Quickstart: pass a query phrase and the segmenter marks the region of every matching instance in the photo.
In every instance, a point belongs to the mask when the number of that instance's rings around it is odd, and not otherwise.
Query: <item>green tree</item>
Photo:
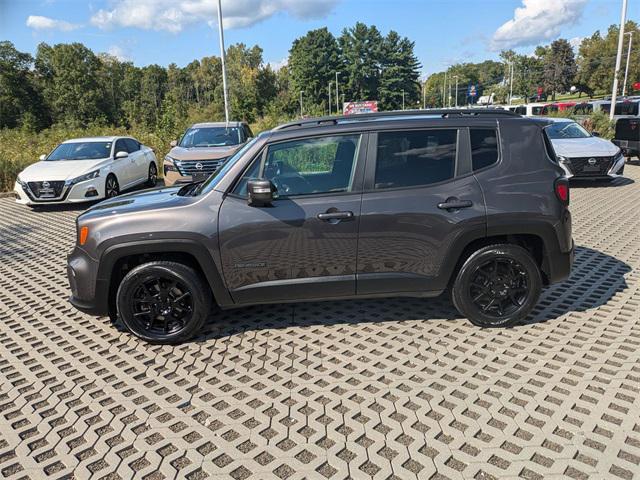
[[[546,92],[551,93],[554,101],[558,92],[565,92],[569,90],[576,74],[577,68],[573,49],[566,39],[559,39],[552,42],[548,47],[537,47],[536,52],[537,56],[541,58],[543,70],[542,79]]]
[[[389,110],[402,108],[404,95],[405,108],[415,108],[416,104],[420,98],[419,70],[420,64],[414,53],[414,44],[407,37],[402,38],[394,31],[390,31],[383,41],[381,61],[381,70],[378,95],[382,108]]]
[[[352,28],[344,30],[338,41],[342,52],[342,64],[340,68],[342,74],[339,80],[347,101],[369,100],[377,99],[381,72],[381,58],[383,54],[383,37],[375,26],[370,27],[359,22]]]

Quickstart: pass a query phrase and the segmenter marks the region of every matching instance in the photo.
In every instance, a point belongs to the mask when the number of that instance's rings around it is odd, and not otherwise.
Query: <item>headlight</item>
[[[27,183],[25,182],[18,176],[16,179],[16,183],[23,187],[27,187]]]
[[[175,164],[175,160],[171,157],[167,155],[164,160],[165,160],[164,167],[163,165],[165,176],[168,171],[172,171],[174,172],[178,171]]]
[[[68,186],[76,184],[80,182],[81,182],[99,177],[100,173],[100,169],[99,169],[83,175],[75,178],[71,180],[67,180],[64,184]]]

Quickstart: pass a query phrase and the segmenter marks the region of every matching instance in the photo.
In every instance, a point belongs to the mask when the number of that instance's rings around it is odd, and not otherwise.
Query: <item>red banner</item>
[[[369,113],[373,113],[378,112],[378,101],[361,101],[359,102],[345,102],[343,105],[343,114],[346,115],[358,114]]]

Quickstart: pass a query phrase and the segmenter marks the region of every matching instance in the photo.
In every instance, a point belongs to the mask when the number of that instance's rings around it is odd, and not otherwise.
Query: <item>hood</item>
[[[620,149],[610,141],[597,137],[587,137],[589,138],[569,139],[552,139],[551,141],[556,154],[571,158],[576,157],[593,157],[614,156]]]
[[[71,160],[49,161],[40,161],[29,166],[22,171],[19,175],[20,179],[27,182],[32,181],[51,181],[72,179],[100,168],[110,160],[108,159],[86,160]]]
[[[103,201],[95,205],[79,216],[83,219],[91,219],[101,217],[105,217],[127,213],[170,208],[185,205],[193,201],[194,197],[179,196],[177,193],[183,186],[175,186],[148,190],[121,195],[117,197]]]
[[[234,145],[232,146],[210,147],[195,147],[191,148],[177,147],[173,147],[167,155],[176,160],[183,161],[208,160],[216,160],[228,157],[234,154],[243,145]]]

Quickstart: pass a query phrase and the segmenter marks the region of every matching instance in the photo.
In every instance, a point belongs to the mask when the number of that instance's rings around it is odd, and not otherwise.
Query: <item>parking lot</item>
[[[209,324],[197,340],[177,347],[152,346],[140,341],[107,320],[84,316],[68,304],[65,258],[75,239],[75,218],[81,210],[58,208],[34,212],[6,198],[0,200],[0,475],[9,478],[216,478],[450,478],[640,478],[640,165],[637,161],[626,166],[627,177],[609,185],[584,183],[571,190],[576,260],[570,281],[547,289],[533,315],[523,324],[510,329],[482,330],[461,319],[447,299],[388,299],[255,307],[225,312],[221,320]]]

